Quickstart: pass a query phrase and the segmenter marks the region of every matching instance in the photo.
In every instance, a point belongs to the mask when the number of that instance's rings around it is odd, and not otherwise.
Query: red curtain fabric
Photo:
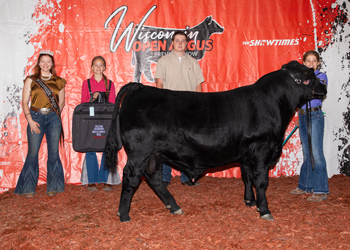
[[[331,1],[279,0],[258,0],[246,1],[234,0],[188,1],[176,0],[172,1],[128,0],[119,1],[67,0],[58,1],[48,0],[46,4],[39,3],[33,15],[39,28],[38,32],[31,35],[29,43],[34,46],[35,52],[28,60],[25,75],[31,74],[40,50],[49,50],[55,52],[56,68],[59,75],[67,80],[66,90],[66,105],[62,113],[63,126],[65,135],[64,148],[60,148],[60,154],[64,169],[67,183],[79,183],[84,154],[73,151],[71,130],[73,109],[80,103],[82,82],[91,75],[91,61],[94,56],[101,55],[106,59],[106,76],[115,82],[117,92],[126,83],[137,80],[139,74],[142,84],[155,85],[153,81],[157,58],[167,49],[164,38],[173,30],[182,29],[191,31],[193,41],[189,45],[190,52],[198,59],[204,75],[203,92],[223,91],[251,84],[266,73],[280,69],[282,65],[292,60],[301,61],[303,52],[327,45],[327,23],[334,15],[326,10],[332,5]],[[6,129],[10,131],[20,124],[22,133],[16,133],[11,142],[2,146],[6,152],[1,156],[1,161],[11,163],[2,165],[2,176],[0,187],[11,188],[15,186],[27,152],[26,120],[22,112],[19,117],[6,120]],[[295,175],[298,162],[300,143],[297,131],[284,147],[280,160],[270,171],[270,176]],[[240,177],[239,164],[231,164],[206,174],[218,177]],[[40,171],[39,184],[46,182],[46,165],[47,155],[46,140],[41,147],[39,159]],[[121,175],[127,158],[124,151],[120,151],[118,169]],[[294,129],[295,116],[286,132],[286,136]]]

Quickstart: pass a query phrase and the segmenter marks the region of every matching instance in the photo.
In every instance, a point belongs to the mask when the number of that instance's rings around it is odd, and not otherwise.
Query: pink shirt
[[[93,93],[97,91],[102,92],[106,92],[106,90],[105,83],[103,77],[98,83],[94,77],[93,75],[90,79],[91,92]],[[90,95],[88,85],[88,83],[86,79],[83,83],[82,88],[81,103],[89,102],[90,100]],[[111,103],[115,103],[116,96],[114,84],[113,82],[108,80],[108,84],[110,83],[112,84],[110,89],[109,98],[109,102]],[[109,89],[109,84],[108,87]]]

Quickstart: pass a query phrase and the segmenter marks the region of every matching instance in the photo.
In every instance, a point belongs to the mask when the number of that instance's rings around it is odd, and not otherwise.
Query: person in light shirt
[[[156,88],[167,89],[177,91],[191,91],[202,92],[202,84],[204,81],[202,71],[196,59],[190,56],[185,53],[187,47],[188,39],[187,35],[182,31],[176,31],[172,37],[172,42],[173,50],[168,54],[160,58],[157,64],[155,76],[156,80]],[[172,168],[166,164],[163,164],[163,168],[162,172],[163,176],[163,182],[166,187],[170,184]],[[188,186],[195,186],[199,185],[198,181],[194,183],[181,171],[181,183]]]

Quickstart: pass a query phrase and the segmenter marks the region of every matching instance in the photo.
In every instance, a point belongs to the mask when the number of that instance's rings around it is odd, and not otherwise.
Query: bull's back
[[[133,128],[139,127],[140,128],[150,125],[153,127],[163,126],[180,127],[188,130],[201,129],[206,129],[210,130],[223,128],[227,126],[232,128],[235,120],[240,120],[244,119],[244,115],[240,112],[245,106],[243,102],[250,102],[246,99],[241,98],[241,94],[236,91],[230,91],[215,93],[200,93],[184,91],[174,91],[159,89],[152,87],[146,86],[139,90],[135,91],[124,100],[121,110],[121,121],[128,120],[133,123]]]

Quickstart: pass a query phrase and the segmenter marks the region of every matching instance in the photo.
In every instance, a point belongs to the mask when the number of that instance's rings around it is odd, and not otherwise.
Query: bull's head
[[[294,79],[297,84],[303,84],[310,89],[308,100],[305,100],[306,102],[312,99],[322,99],[327,93],[327,86],[316,77],[314,73],[314,70],[303,65],[296,61],[292,61],[282,66],[282,70],[289,74],[290,77]],[[312,151],[311,134],[311,114],[309,110],[307,104],[306,113],[307,119],[308,141],[312,169],[314,169],[315,164],[313,155]],[[303,103],[299,103],[302,105]]]
[[[281,69],[290,75],[294,80],[297,84],[305,84],[311,91],[312,95],[310,96],[310,100],[313,99],[322,99],[327,93],[327,86],[316,77],[312,68],[309,68],[304,65],[303,65],[296,61],[292,61],[287,64],[283,65]]]

